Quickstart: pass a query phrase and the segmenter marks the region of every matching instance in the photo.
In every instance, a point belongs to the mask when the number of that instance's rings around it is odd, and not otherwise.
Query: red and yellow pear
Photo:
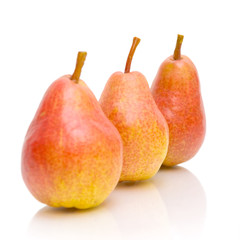
[[[150,91],[148,83],[144,75],[139,72],[130,72],[131,61],[136,48],[140,41],[140,39],[135,37],[127,60],[125,72],[115,72],[109,79],[104,89],[100,99],[100,104],[105,114],[117,128],[122,138],[123,144],[123,167],[120,179],[120,181],[135,181],[148,179],[155,175],[159,169],[167,153],[168,143],[168,126],[163,116],[155,103]]]
[[[97,206],[104,201],[113,190],[118,182],[121,173],[122,165],[122,145],[121,138],[117,130],[105,115],[94,95],[85,83],[79,79],[86,55],[86,52],[79,52],[75,71],[73,75],[65,75],[53,82],[46,92],[43,98],[32,122],[27,132],[24,143],[22,154],[22,175],[25,183],[34,197],[43,203],[53,207],[60,207],[84,209]]]
[[[196,67],[190,59],[186,56],[181,56],[181,47],[183,39],[183,35],[178,35],[176,46],[173,56],[168,57],[161,65],[153,82],[151,89],[152,94],[158,107],[167,121],[169,128],[169,146],[167,155],[163,165],[168,166],[173,166],[189,160],[197,153],[203,143],[206,127],[205,113],[201,95],[199,78]]]

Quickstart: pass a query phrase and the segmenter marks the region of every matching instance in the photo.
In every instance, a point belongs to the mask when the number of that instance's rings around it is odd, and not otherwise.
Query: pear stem
[[[72,80],[76,83],[78,83],[80,78],[82,68],[84,64],[87,54],[87,52],[78,52],[77,60],[76,65],[74,72],[71,77],[70,79]]]
[[[183,35],[179,35],[178,33],[178,36],[175,49],[173,57],[175,61],[176,60],[182,59],[181,58],[181,47],[183,40],[184,36]]]
[[[137,47],[140,42],[141,39],[136,37],[134,37],[133,40],[133,42],[128,56],[125,68],[125,73],[129,73],[130,71],[132,59],[134,54]]]

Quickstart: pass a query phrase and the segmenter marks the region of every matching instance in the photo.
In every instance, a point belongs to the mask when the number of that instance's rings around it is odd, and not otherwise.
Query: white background
[[[240,135],[240,82],[239,71],[240,67],[239,1],[195,1],[191,0],[171,1],[129,1],[108,1],[104,0],[96,1],[7,1],[1,0],[0,5],[0,71],[1,75],[0,100],[0,143],[1,149],[0,182],[1,223],[0,239],[168,239],[240,239],[240,173],[240,159],[239,155]],[[52,82],[59,77],[73,72],[78,51],[87,51],[88,55],[83,69],[81,78],[87,83],[98,99],[109,76],[116,71],[123,71],[128,53],[134,36],[143,39],[136,50],[131,69],[142,72],[151,84],[162,61],[173,53],[178,32],[185,36],[181,52],[190,57],[195,64],[199,72],[207,120],[207,134],[202,148],[193,159],[177,168],[163,169],[151,180],[132,185],[120,184],[104,203],[98,208],[85,211],[71,211],[58,210],[47,207],[33,198],[23,183],[20,170],[21,160],[21,150],[25,134],[45,91]]]

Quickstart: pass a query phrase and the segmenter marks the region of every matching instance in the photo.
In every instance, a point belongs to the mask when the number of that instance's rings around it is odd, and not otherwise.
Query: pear
[[[75,71],[73,75],[66,75],[53,82],[45,94],[42,100],[34,118],[27,132],[24,143],[22,153],[22,175],[25,183],[34,197],[43,203],[53,207],[60,207],[84,209],[97,206],[104,201],[113,190],[118,182],[121,173],[122,165],[122,145],[121,138],[117,130],[104,114],[98,102],[93,94],[86,84],[79,79],[82,67],[86,56],[86,52],[79,52]]]
[[[100,104],[105,114],[117,128],[122,138],[123,144],[123,166],[120,181],[135,181],[148,179],[155,175],[159,169],[167,153],[168,143],[168,127],[166,121],[155,103],[150,91],[148,83],[144,75],[139,72],[130,72],[131,62],[136,48],[140,41],[140,39],[135,37],[126,63],[125,73],[119,72],[112,74],[107,83],[100,98]]]
[[[152,94],[158,107],[166,119],[169,127],[169,146],[167,155],[163,165],[168,166],[173,166],[189,160],[197,153],[203,143],[206,127],[206,123],[203,103],[201,95],[199,78],[196,67],[190,59],[186,56],[181,56],[181,47],[183,39],[183,35],[178,35],[175,51],[173,56],[168,57],[161,65],[153,82],[151,89]]]

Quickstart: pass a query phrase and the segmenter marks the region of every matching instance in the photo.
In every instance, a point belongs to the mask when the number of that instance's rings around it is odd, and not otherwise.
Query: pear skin
[[[125,73],[119,72],[114,73],[109,79],[104,89],[100,99],[100,104],[105,114],[117,128],[121,136],[123,143],[123,166],[120,181],[135,181],[148,179],[155,175],[159,169],[167,153],[168,143],[168,127],[166,121],[155,103],[150,91],[148,83],[145,77],[139,72],[130,72],[131,59],[138,44],[141,39],[134,38],[132,47],[129,54],[125,70]]]
[[[34,197],[43,203],[53,207],[60,207],[85,209],[97,206],[104,201],[113,190],[118,182],[121,173],[122,165],[122,143],[121,138],[117,130],[113,125],[106,117],[94,95],[84,82],[78,79],[87,53],[79,52],[76,69],[73,75],[66,75],[53,82],[45,94],[25,137],[22,154],[22,175],[25,183]]]
[[[151,91],[157,105],[167,121],[169,128],[169,146],[167,155],[163,165],[168,166],[173,166],[189,160],[198,152],[204,140],[206,128],[206,121],[203,103],[201,95],[200,84],[196,67],[190,59],[186,56],[181,56],[181,45],[183,40],[183,36],[179,34],[174,55],[169,57],[162,63],[152,84]]]

